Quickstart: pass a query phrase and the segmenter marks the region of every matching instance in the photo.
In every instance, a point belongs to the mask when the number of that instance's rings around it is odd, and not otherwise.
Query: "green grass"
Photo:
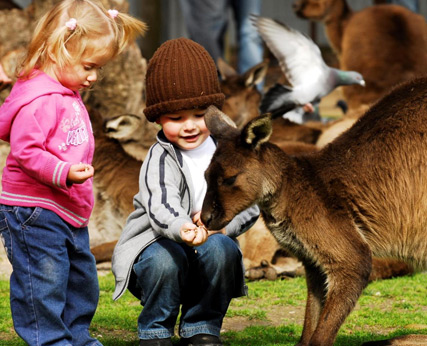
[[[221,335],[226,346],[262,346],[279,345],[283,346],[294,345],[298,342],[302,329],[302,319],[306,293],[305,281],[302,277],[286,280],[249,282],[249,296],[232,300],[224,325],[226,330]],[[421,273],[416,275],[374,282],[367,287],[359,300],[355,309],[349,316],[340,330],[335,346],[354,346],[370,340],[376,340],[413,333],[427,334],[427,273]],[[137,318],[141,310],[139,302],[128,292],[115,303],[111,298],[114,286],[113,275],[100,276],[101,296],[99,306],[90,331],[106,346],[129,346],[138,344],[136,328]],[[9,283],[5,280],[0,280],[0,334],[1,346],[16,346],[25,345],[16,335],[13,329],[9,307]],[[233,328],[233,321],[235,326],[243,324],[247,328]]]

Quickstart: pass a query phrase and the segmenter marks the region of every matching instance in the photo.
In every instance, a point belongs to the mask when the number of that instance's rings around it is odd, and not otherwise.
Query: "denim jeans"
[[[262,41],[255,27],[250,20],[250,14],[255,14],[260,15],[261,11],[261,0],[180,0],[181,7],[186,24],[187,30],[190,38],[203,46],[209,53],[216,63],[219,57],[224,57],[224,37],[227,30],[228,22],[228,9],[232,10],[236,25],[236,29],[238,49],[238,72],[241,74],[245,72],[250,68],[259,63],[263,60],[263,48]]]
[[[214,234],[202,245],[194,248],[163,238],[148,246],[140,255],[133,269],[136,276],[136,287],[141,293],[141,303],[144,307],[138,319],[138,331],[140,339],[146,339],[167,338],[173,336],[175,324],[182,304],[179,332],[181,337],[188,338],[197,334],[210,334],[219,336],[223,319],[232,298],[244,294],[243,267],[241,262],[242,258],[240,249],[234,240],[222,234]]]
[[[419,11],[419,1],[417,0],[387,0],[387,3],[399,5],[405,7],[410,10],[416,13],[420,12]]]
[[[39,207],[16,207],[0,205],[0,232],[5,249],[13,268],[10,280],[10,296],[12,315],[15,330],[21,338],[30,345],[71,346],[98,346],[103,344],[90,336],[88,329],[98,303],[99,289],[95,261],[89,247],[88,229],[72,227],[53,212]]]

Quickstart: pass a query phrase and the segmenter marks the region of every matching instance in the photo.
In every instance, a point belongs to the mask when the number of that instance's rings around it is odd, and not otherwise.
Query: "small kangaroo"
[[[372,256],[402,260],[416,269],[427,269],[427,78],[420,78],[398,87],[375,104],[347,131],[321,150],[310,154],[290,156],[268,141],[272,130],[270,115],[262,115],[248,123],[241,131],[234,127],[230,118],[212,106],[205,116],[207,126],[219,144],[205,175],[208,186],[201,214],[202,221],[208,229],[221,229],[238,213],[254,204],[258,204],[267,227],[282,246],[300,260],[305,268],[308,293],[303,331],[298,346],[328,346],[333,344],[340,327],[355,305],[362,291],[367,285],[372,265]]]

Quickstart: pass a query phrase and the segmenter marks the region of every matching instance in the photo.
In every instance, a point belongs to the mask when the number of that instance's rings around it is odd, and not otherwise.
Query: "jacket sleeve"
[[[259,207],[257,205],[253,205],[253,206],[247,209],[235,216],[232,220],[226,227],[226,234],[231,237],[236,237],[247,231],[247,230],[253,226],[259,217],[260,213]]]
[[[182,204],[183,194],[190,192],[185,190],[187,185],[185,183],[184,178],[179,169],[176,162],[170,156],[160,145],[154,145],[147,155],[142,167],[139,180],[140,192],[140,198],[146,210],[152,228],[163,236],[181,243],[180,229],[183,224],[192,221],[189,215],[191,211],[186,209]]]
[[[57,104],[56,97],[52,96],[47,96],[36,99],[21,109],[15,118],[12,126],[10,139],[11,145],[11,153],[22,169],[29,175],[43,183],[54,187],[66,189],[67,187],[66,182],[71,163],[63,161],[46,149],[51,135],[57,126]]]

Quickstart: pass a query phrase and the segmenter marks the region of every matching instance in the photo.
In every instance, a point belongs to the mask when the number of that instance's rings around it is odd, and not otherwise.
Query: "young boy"
[[[112,269],[116,279],[116,288],[113,298],[118,299],[127,288],[139,299],[144,307],[138,319],[138,330],[141,346],[170,346],[179,310],[182,304],[179,329],[180,345],[205,345],[217,346],[222,345],[219,336],[223,319],[231,299],[246,294],[242,256],[235,237],[249,229],[259,217],[259,208],[254,206],[235,217],[226,228],[220,231],[208,231],[201,222],[200,213],[206,189],[204,173],[215,150],[215,144],[204,122],[204,113],[211,104],[221,108],[225,98],[220,89],[215,63],[203,47],[188,39],[180,38],[165,42],[155,53],[149,63],[146,80],[147,108],[143,111],[148,120],[159,123],[162,127],[142,166],[139,184],[140,190],[134,199],[135,211],[131,213],[114,252]]]

